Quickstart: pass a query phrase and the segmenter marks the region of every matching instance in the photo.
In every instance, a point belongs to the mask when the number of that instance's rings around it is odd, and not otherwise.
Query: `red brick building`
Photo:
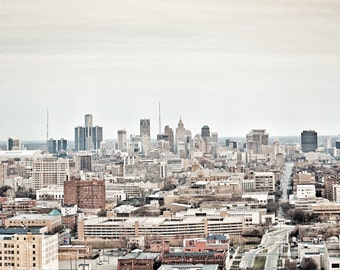
[[[72,180],[64,182],[64,204],[77,204],[79,208],[88,209],[105,209],[105,197],[106,199],[105,190],[105,181],[96,179],[92,180],[88,180],[72,179]]]

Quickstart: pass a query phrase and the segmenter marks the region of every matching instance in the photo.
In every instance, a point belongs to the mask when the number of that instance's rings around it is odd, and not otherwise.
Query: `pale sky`
[[[139,118],[150,118],[153,139],[158,131],[158,102],[161,102],[162,126],[169,125],[175,130],[180,117],[195,136],[203,125],[209,125],[211,131],[217,131],[221,137],[243,136],[253,128],[265,128],[270,136],[289,135],[299,135],[303,129],[314,129],[321,135],[336,135],[340,133],[340,1],[318,0],[97,0],[0,0],[0,89],[1,93],[0,120],[0,141],[11,137],[26,140],[46,140],[46,111],[49,107],[49,137],[74,139],[74,126],[84,125],[84,114],[93,114],[94,125],[103,126],[105,139],[117,138],[117,130],[125,128],[128,134],[139,134]]]

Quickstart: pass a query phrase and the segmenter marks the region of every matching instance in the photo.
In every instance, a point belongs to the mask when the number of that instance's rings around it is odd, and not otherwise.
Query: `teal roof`
[[[51,216],[57,216],[61,215],[61,212],[59,210],[55,209],[53,210],[48,214]]]

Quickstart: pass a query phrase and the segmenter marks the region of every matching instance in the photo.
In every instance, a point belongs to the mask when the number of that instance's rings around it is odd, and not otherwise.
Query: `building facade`
[[[105,180],[99,180],[95,179],[91,180],[84,180],[75,179],[64,182],[64,204],[71,205],[76,203],[79,208],[90,209],[105,209],[105,201],[106,197],[105,192]]]
[[[64,181],[68,180],[69,174],[69,160],[65,159],[51,158],[46,158],[42,159],[33,161],[32,168],[32,177],[33,187],[36,189],[40,189],[51,185],[58,186],[63,186]]]
[[[313,130],[304,130],[301,134],[301,144],[302,152],[306,153],[309,152],[314,152],[318,147],[318,141],[317,132],[316,132]]]
[[[36,270],[55,269],[59,269],[58,258],[58,239],[57,235],[32,234],[28,232],[25,234],[6,234],[0,235],[0,249],[2,253],[0,257],[0,270],[6,270],[10,269],[15,270],[23,270],[32,269]]]
[[[151,138],[150,125],[150,119],[140,119],[140,136],[146,135],[150,138]]]
[[[127,152],[127,139],[126,130],[118,130],[118,149],[122,151],[123,152]]]
[[[99,126],[97,126],[93,127],[93,116],[90,114],[86,114],[85,117],[85,127],[83,127],[79,126],[75,128],[75,151],[79,151],[90,150],[100,149],[100,142],[103,141],[103,128]]]

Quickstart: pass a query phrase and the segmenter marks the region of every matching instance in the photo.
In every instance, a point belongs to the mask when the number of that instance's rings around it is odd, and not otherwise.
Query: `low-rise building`
[[[36,196],[37,200],[62,200],[64,197],[64,190],[63,186],[50,186],[36,190]]]
[[[125,256],[118,259],[118,270],[128,270],[132,269],[147,270],[151,270],[158,269],[161,264],[160,259],[160,253],[147,253],[133,252],[125,255]]]
[[[61,215],[45,214],[22,214],[9,218],[5,220],[5,226],[8,227],[44,227],[46,226],[48,231],[51,232],[58,230],[62,227],[62,224]]]
[[[57,235],[51,235],[37,234],[30,232],[25,233],[5,234],[0,234],[0,249],[2,253],[0,257],[0,269],[4,270],[11,269],[23,270],[32,269],[40,270],[49,269],[58,269],[58,239]]]

